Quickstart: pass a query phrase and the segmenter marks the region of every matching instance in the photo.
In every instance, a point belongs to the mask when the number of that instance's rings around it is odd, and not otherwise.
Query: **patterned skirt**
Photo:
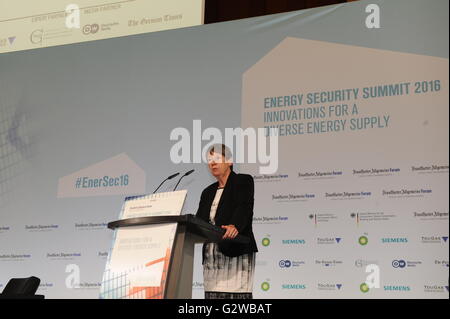
[[[220,252],[216,243],[207,243],[205,249],[205,258],[203,266],[204,287],[205,293],[205,298],[210,299],[215,298],[238,299],[247,299],[252,298],[252,290],[255,265],[255,253],[245,254],[235,257],[228,257]]]

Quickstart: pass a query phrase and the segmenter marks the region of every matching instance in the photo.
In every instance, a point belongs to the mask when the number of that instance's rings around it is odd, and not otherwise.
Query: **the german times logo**
[[[335,267],[343,264],[343,261],[339,260],[332,259],[328,260],[315,260],[315,264],[318,266],[327,267],[325,268]]]
[[[409,292],[412,290],[410,286],[406,285],[384,285],[383,288],[384,291],[393,292]]]
[[[426,244],[442,244],[447,243],[448,239],[448,236],[421,236],[421,243]]]
[[[325,291],[340,291],[342,287],[342,284],[328,283],[318,283],[317,288],[318,290]]]
[[[305,262],[303,261],[285,260],[280,260],[278,264],[280,268],[286,268],[284,269],[291,268],[299,267],[305,264]]]
[[[401,259],[396,259],[391,262],[393,268],[400,268],[400,269],[404,268],[417,267],[417,266],[422,264],[422,262],[420,261],[409,261]]]
[[[383,237],[385,238],[381,238],[381,243],[386,244],[403,244],[408,243],[408,238],[404,237]]]

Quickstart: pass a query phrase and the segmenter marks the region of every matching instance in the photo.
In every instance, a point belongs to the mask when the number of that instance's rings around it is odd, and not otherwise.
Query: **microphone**
[[[171,175],[161,182],[161,184],[157,187],[153,193],[153,194],[156,193],[157,190],[161,187],[164,182],[173,178],[179,175],[181,173],[177,172],[179,173],[176,173],[172,175]]]
[[[184,174],[184,175],[180,177],[178,181],[173,190],[174,192],[175,190],[179,184],[182,178],[189,175],[194,172],[194,169],[193,169],[189,171]]]

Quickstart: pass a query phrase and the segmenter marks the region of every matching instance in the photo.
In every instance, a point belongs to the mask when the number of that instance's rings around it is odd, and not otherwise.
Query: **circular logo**
[[[263,238],[262,241],[262,245],[266,247],[270,245],[270,239],[268,238]]]
[[[261,289],[264,291],[268,291],[270,288],[270,284],[267,282],[263,282],[261,285]]]
[[[87,24],[89,25],[85,25],[82,30],[83,34],[85,34],[85,35],[90,33],[91,31],[91,25]]]
[[[39,44],[42,43],[43,37],[43,29],[39,29],[35,30],[31,33],[30,38],[31,43],[35,44]]]
[[[392,262],[392,266],[395,268],[404,268],[406,266],[406,262],[403,260],[395,260]]]
[[[291,265],[292,264],[290,260],[282,260],[279,262],[279,266],[282,268],[289,268]]]
[[[365,245],[368,243],[368,238],[365,236],[360,236],[358,240],[359,244],[364,246]]]
[[[361,292],[366,293],[370,290],[367,284],[366,283],[362,283],[360,286],[360,288]]]
[[[87,35],[88,34],[94,34],[98,32],[99,30],[99,25],[97,24],[88,24],[84,26],[82,30],[83,34]]]

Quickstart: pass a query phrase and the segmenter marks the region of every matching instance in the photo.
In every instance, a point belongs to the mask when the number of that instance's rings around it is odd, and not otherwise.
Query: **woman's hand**
[[[222,238],[222,239],[226,239],[228,238],[232,239],[234,238],[238,235],[238,231],[234,225],[222,225],[221,228],[226,229],[226,231]]]

